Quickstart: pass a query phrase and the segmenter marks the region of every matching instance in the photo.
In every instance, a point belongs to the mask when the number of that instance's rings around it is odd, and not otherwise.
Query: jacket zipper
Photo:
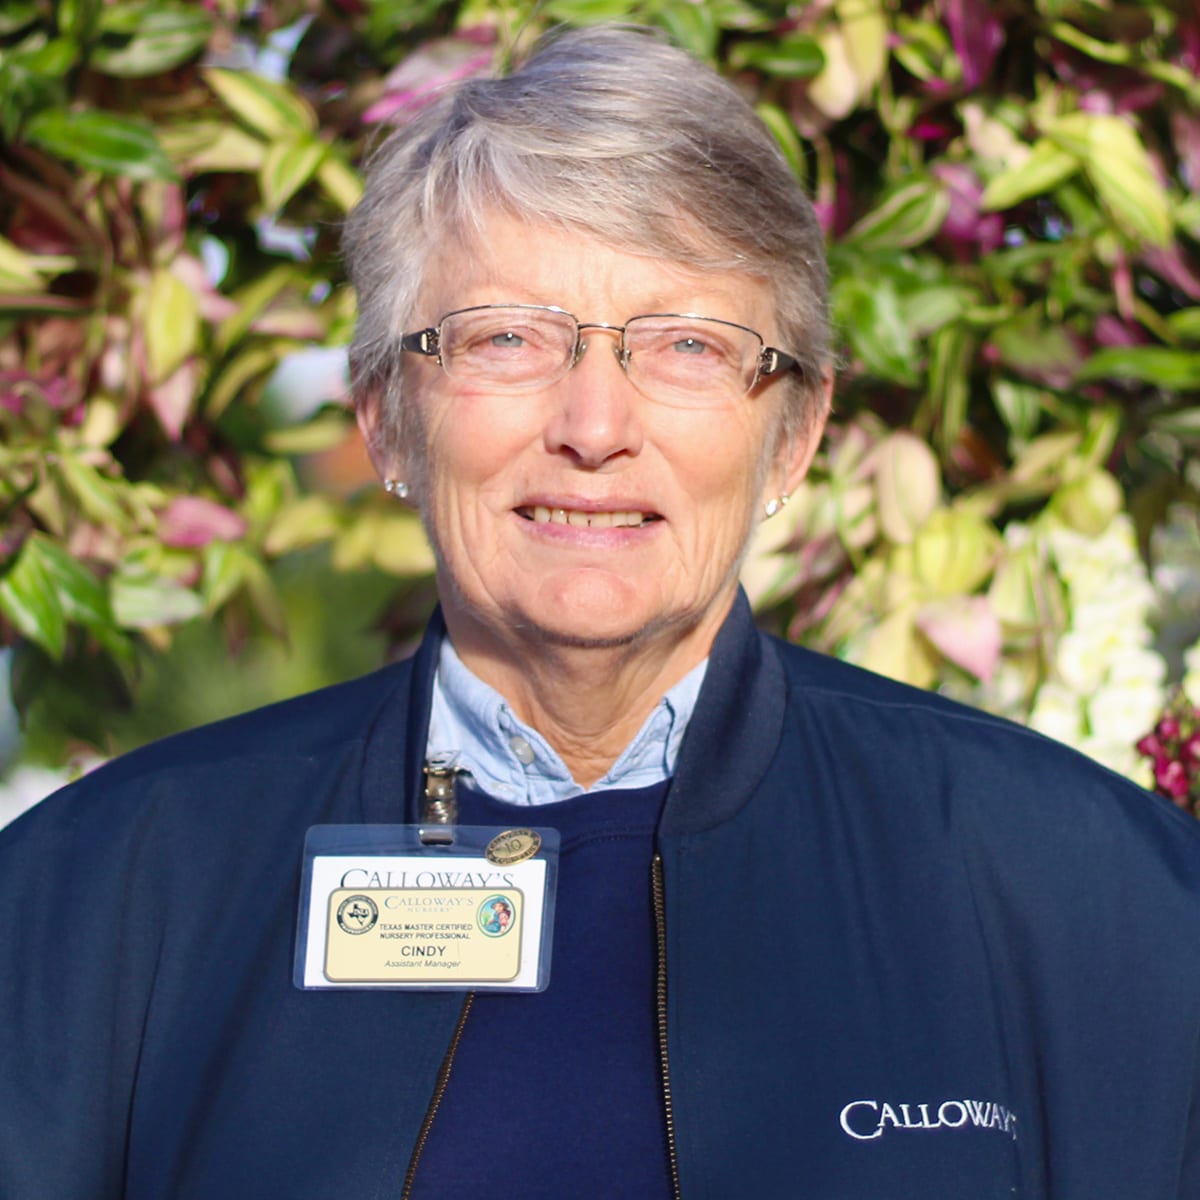
[[[652,862],[652,885],[657,954],[656,973],[656,1008],[661,1077],[672,1191],[675,1200],[681,1200],[670,1077],[667,1032],[667,977],[665,899],[662,858],[656,853]],[[438,1073],[433,1093],[413,1150],[400,1199],[410,1200],[417,1168],[450,1077],[456,1054],[474,998],[474,992],[467,992],[453,1035]]]
[[[665,899],[662,856],[656,852],[652,861],[652,883],[657,955],[656,972],[656,990],[657,1024],[662,1089],[667,1137],[667,1145],[673,1195],[676,1200],[681,1200],[676,1139],[673,1111],[668,1052],[667,997],[667,961]]]
[[[440,1068],[428,1108],[416,1140],[401,1194],[401,1200],[409,1200],[411,1195],[417,1169],[420,1159],[448,1084],[457,1051],[474,998],[474,992],[468,992],[465,996],[455,1029]]]

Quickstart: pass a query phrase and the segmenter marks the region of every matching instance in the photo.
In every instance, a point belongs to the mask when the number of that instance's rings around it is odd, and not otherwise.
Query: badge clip
[[[420,835],[421,842],[426,845],[448,845],[454,842],[454,828],[458,815],[458,805],[456,795],[457,776],[462,772],[455,766],[456,756],[446,758],[430,758],[423,767],[424,781]]]

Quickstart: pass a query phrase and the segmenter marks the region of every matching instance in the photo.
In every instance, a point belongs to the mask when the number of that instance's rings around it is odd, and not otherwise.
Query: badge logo
[[[345,932],[352,935],[359,935],[369,932],[375,925],[378,919],[378,909],[374,901],[366,895],[357,894],[345,898],[338,907],[336,917],[339,927]]]
[[[490,841],[485,852],[488,860],[497,865],[511,865],[522,862],[536,855],[542,844],[542,837],[535,830],[526,829],[505,830]]]
[[[512,905],[506,897],[497,895],[489,896],[481,905],[476,918],[478,926],[483,933],[490,937],[500,937],[509,933],[514,926],[514,913]]]

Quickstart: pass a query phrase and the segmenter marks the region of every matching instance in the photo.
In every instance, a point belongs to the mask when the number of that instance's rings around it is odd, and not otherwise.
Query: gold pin
[[[497,865],[512,865],[527,860],[537,854],[542,844],[542,837],[536,832],[528,828],[503,831],[490,841],[485,852],[488,860]]]

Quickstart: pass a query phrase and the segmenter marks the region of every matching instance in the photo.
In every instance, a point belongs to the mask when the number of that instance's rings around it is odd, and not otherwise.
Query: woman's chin
[[[661,598],[653,586],[602,570],[587,569],[556,573],[543,580],[530,607],[536,610],[530,614],[547,636],[558,642],[585,645],[621,644],[633,640],[661,606]]]
[[[656,581],[632,579],[607,571],[591,568],[548,575],[520,607],[523,611],[524,624],[552,644],[601,647],[630,644],[647,629],[658,625],[667,607]]]

